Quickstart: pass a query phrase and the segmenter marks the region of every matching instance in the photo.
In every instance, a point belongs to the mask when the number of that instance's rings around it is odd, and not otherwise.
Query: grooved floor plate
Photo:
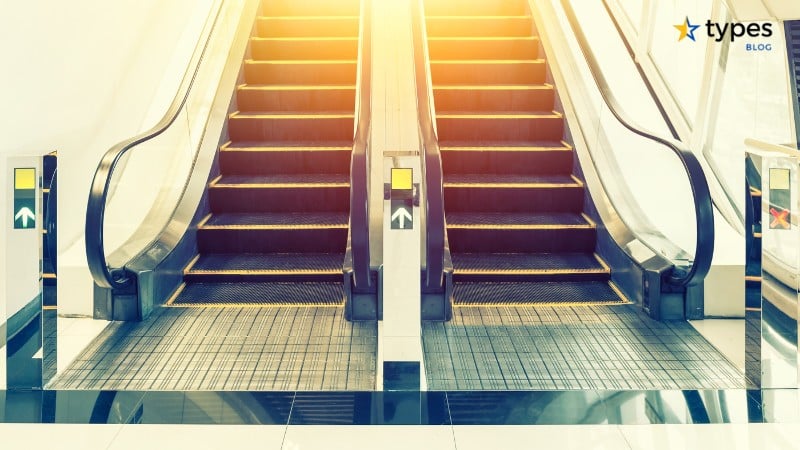
[[[375,390],[377,343],[377,322],[349,322],[344,319],[342,308],[274,308],[157,308],[148,320],[141,322],[112,322],[48,388],[58,389],[147,390],[190,391],[213,390],[285,391],[314,391]]]
[[[223,213],[215,214],[202,226],[235,226],[268,225],[307,226],[317,225],[332,226],[341,226],[346,227],[348,222],[348,212],[251,212],[249,213]]]
[[[268,254],[202,254],[190,270],[194,272],[212,272],[242,270],[247,271],[291,271],[302,270],[310,272],[336,272],[341,273],[344,258],[344,254],[324,253],[272,253]]]
[[[500,213],[496,212],[450,212],[446,214],[446,221],[448,226],[457,227],[469,225],[484,225],[513,226],[537,225],[560,226],[587,226],[591,224],[580,214],[572,213],[527,213],[505,212]]]
[[[553,306],[558,305],[591,304],[623,304],[628,303],[609,283],[596,281],[585,281],[581,282],[454,282],[454,305],[461,306],[543,305]]]
[[[718,389],[747,387],[744,375],[685,321],[661,322],[650,319],[635,305],[618,306],[454,308],[454,318],[449,322],[424,322],[422,328],[427,382],[430,390],[523,390],[606,389],[610,390],[647,389]]]
[[[188,283],[185,287],[170,304],[170,306],[239,306],[243,305],[256,306],[341,306],[344,302],[344,292],[342,283],[304,282],[239,282],[237,283]]]
[[[588,271],[607,271],[594,255],[585,253],[453,253],[452,258],[455,273],[472,272],[493,272],[526,271],[538,270],[542,271],[551,270],[567,270],[575,272]]]

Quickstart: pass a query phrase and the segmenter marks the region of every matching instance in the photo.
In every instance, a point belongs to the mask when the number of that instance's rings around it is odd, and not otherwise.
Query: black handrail
[[[569,0],[560,0],[561,4],[595,82],[606,105],[618,122],[633,133],[666,146],[680,159],[689,180],[695,207],[696,231],[696,241],[693,264],[688,271],[673,270],[668,280],[672,284],[679,286],[690,286],[700,284],[710,269],[714,250],[714,227],[713,206],[707,181],[701,165],[696,156],[681,142],[668,137],[663,137],[648,131],[631,120],[623,111],[600,68],[598,61],[582,30]]]
[[[429,81],[425,42],[426,32],[422,9],[420,4],[422,0],[412,0],[412,30],[414,49],[414,58],[416,81],[418,120],[424,153],[422,166],[425,183],[426,247],[426,274],[423,289],[429,291],[444,288],[445,240],[446,235],[443,193],[443,176],[441,156],[436,133],[433,124],[430,93],[431,85]]]
[[[187,101],[220,15],[225,0],[220,1],[207,37],[201,48],[196,48],[193,55],[197,55],[195,64],[189,64],[180,86],[170,106],[158,123],[147,131],[116,144],[104,154],[97,168],[91,185],[86,215],[85,238],[87,260],[90,272],[96,284],[103,288],[126,287],[130,282],[130,278],[123,268],[110,270],[105,255],[103,226],[106,204],[113,174],[124,154],[138,145],[158,136],[168,129],[177,118]]]
[[[53,273],[57,275],[57,167],[53,172],[49,185],[49,193],[47,201],[45,205],[45,214],[46,219],[44,227],[47,233],[45,237],[45,243],[52,268]]]
[[[371,15],[371,0],[362,0],[362,8],[360,22],[361,35],[360,64],[360,75],[358,119],[355,132],[351,160],[350,217],[351,246],[353,270],[352,278],[353,286],[360,291],[373,289],[370,268],[369,230],[369,208],[368,183],[369,161],[367,155],[367,149],[369,138],[371,110],[371,27],[369,19]]]

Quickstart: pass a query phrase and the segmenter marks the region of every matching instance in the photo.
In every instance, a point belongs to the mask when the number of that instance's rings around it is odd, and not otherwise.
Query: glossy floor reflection
[[[470,425],[685,424],[769,422],[798,422],[800,418],[797,390],[747,391],[743,390],[623,391],[560,391],[344,392],[231,392],[101,391],[40,391],[0,391],[0,422],[27,423],[60,423],[91,424],[95,423],[196,424],[373,425]]]

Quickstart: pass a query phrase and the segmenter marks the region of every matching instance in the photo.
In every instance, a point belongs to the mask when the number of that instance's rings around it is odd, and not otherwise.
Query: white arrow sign
[[[405,228],[405,220],[412,221],[412,216],[406,209],[401,207],[397,209],[391,217],[391,221],[398,220],[399,225],[401,229]]]
[[[35,216],[33,212],[27,207],[23,207],[15,216],[15,220],[19,220],[21,219],[23,227],[27,227],[27,223],[29,219],[31,220],[35,220]]]

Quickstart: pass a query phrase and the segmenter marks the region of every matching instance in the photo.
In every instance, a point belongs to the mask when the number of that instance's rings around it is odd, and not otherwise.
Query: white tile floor
[[[94,320],[90,318],[75,318],[59,317],[57,323],[58,330],[57,334],[58,338],[58,345],[57,370],[60,374],[95,337],[97,337],[110,322],[102,320]]]
[[[0,429],[1,448],[110,449],[116,450],[152,448],[187,449],[237,449],[248,448],[293,450],[332,449],[368,450],[381,449],[453,449],[464,450],[556,448],[560,450],[691,449],[707,450],[772,449],[800,449],[800,424],[701,425],[581,426],[340,426],[281,426],[105,425],[29,425],[1,424]]]
[[[745,319],[705,319],[688,321],[696,330],[718,350],[733,364],[743,372],[745,369]]]

